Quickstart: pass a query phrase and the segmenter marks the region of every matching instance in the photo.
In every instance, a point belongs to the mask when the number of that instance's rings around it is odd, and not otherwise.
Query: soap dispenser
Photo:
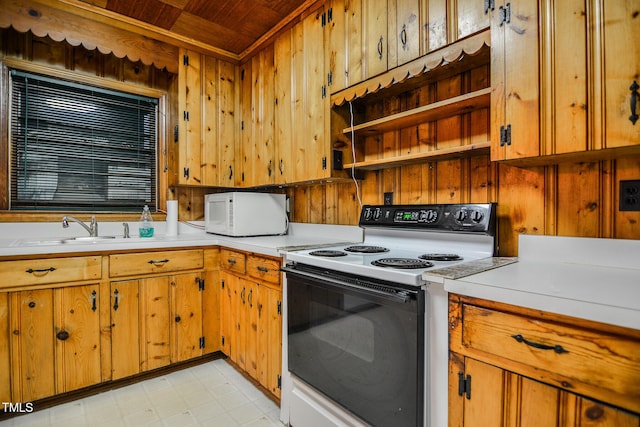
[[[153,237],[154,231],[153,219],[152,218],[149,209],[147,205],[145,205],[140,219],[139,229],[139,233],[140,237]]]

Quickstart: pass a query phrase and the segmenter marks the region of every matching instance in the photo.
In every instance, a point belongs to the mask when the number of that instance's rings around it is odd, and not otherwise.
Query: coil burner
[[[315,251],[309,252],[309,255],[315,256],[326,257],[340,257],[348,255],[345,252],[337,250],[317,250]]]
[[[355,246],[350,246],[344,249],[345,251],[359,253],[380,253],[387,252],[390,250],[387,248],[379,246],[365,245],[357,245]]]
[[[433,266],[434,264],[425,260],[418,259],[412,258],[383,258],[372,261],[371,264],[376,266],[390,268],[407,269],[411,269],[428,268]]]
[[[464,259],[460,255],[456,254],[431,253],[427,254],[423,254],[417,258],[424,260],[437,261],[460,261]]]

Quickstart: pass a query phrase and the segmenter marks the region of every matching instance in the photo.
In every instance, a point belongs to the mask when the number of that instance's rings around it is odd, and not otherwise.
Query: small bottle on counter
[[[152,218],[149,209],[147,205],[145,205],[140,219],[139,229],[139,233],[140,237],[153,237],[154,231],[153,219]]]

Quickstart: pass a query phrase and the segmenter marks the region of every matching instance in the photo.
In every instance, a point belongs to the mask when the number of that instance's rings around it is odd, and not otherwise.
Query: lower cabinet
[[[640,386],[637,381],[640,376],[640,331],[614,327],[470,298],[450,296],[449,426],[493,427],[498,426],[531,427],[597,426],[601,427],[640,426]]]
[[[98,300],[99,283],[79,286],[67,286],[54,289],[27,290],[8,293],[9,311],[11,378],[11,399],[15,402],[27,402],[101,383],[100,334]]]
[[[282,345],[282,319],[281,315],[282,293],[280,277],[280,259],[224,249],[221,252],[221,268],[220,274],[221,292],[220,302],[221,328],[221,349],[236,365],[259,383],[272,394],[279,398],[280,394]]]

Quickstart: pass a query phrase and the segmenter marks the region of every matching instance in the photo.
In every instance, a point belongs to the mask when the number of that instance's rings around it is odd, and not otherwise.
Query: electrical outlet
[[[640,211],[640,180],[627,180],[625,181],[620,181],[619,198],[619,211]]]
[[[384,195],[384,205],[392,205],[393,203],[393,192],[385,192]]]

